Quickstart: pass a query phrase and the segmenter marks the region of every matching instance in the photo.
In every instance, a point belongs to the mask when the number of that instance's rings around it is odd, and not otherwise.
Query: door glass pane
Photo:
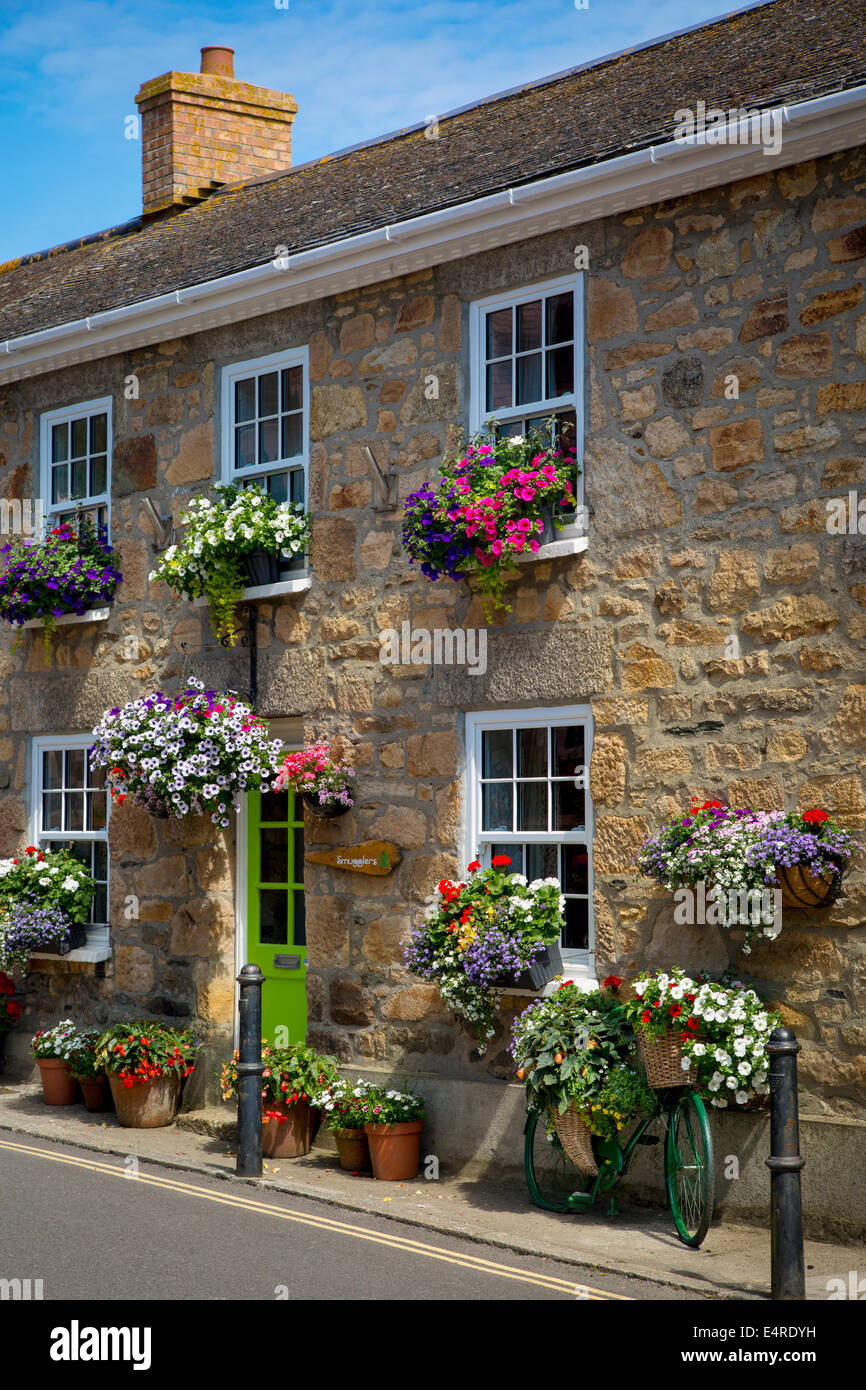
[[[548,731],[546,726],[541,728],[518,729],[517,736],[518,767],[517,772],[518,777],[546,777],[548,772]]]
[[[294,827],[294,853],[293,876],[292,881],[297,884],[303,884],[304,880],[304,832],[303,827]]]
[[[515,404],[519,405],[542,400],[541,381],[541,354],[539,353],[517,359],[517,396]]]
[[[512,309],[509,307],[486,315],[486,357],[490,359],[508,356],[512,351]]]
[[[553,828],[557,830],[576,830],[585,828],[585,791],[575,787],[573,779],[568,781],[554,783],[554,813]]]
[[[299,412],[282,418],[282,448],[281,457],[285,459],[293,458],[302,453],[302,416]]]
[[[588,898],[570,898],[566,897],[565,913],[566,925],[562,935],[562,947],[569,949],[587,950],[588,946]]]
[[[518,813],[517,830],[537,830],[546,831],[548,827],[548,784],[544,782],[518,783]]]
[[[542,344],[542,300],[537,300],[517,306],[517,340],[516,351],[522,352],[540,348]]]
[[[548,344],[553,344],[571,341],[574,336],[573,294],[570,292],[549,296],[546,301],[546,340]]]
[[[84,786],[84,766],[85,750],[81,749],[67,751],[65,755],[66,761],[66,776],[65,783],[68,788],[80,788]]]
[[[90,417],[90,453],[95,454],[105,453],[107,449],[107,415],[103,412]]]
[[[288,830],[283,828],[272,828],[260,830],[260,881],[268,883],[286,883],[288,879]]]
[[[486,730],[482,732],[482,776],[494,778],[512,777],[513,734],[511,729],[503,730]]]
[[[88,421],[84,418],[72,422],[72,458],[80,458],[86,456],[87,452],[87,443]]]
[[[259,418],[278,414],[279,409],[278,398],[279,376],[277,372],[272,372],[261,375],[258,380],[259,394]]]
[[[282,370],[282,408],[283,412],[300,410],[302,405],[302,368],[298,366]]]
[[[64,423],[52,427],[52,462],[61,462],[68,459],[68,424]]]
[[[259,889],[259,935],[261,944],[272,945],[282,945],[288,943],[288,891],[284,889],[264,889]]]
[[[305,901],[303,889],[295,889],[294,894],[293,944],[297,946],[306,945],[305,920]]]
[[[287,791],[277,793],[268,791],[261,794],[260,821],[285,823],[288,817],[288,801],[289,795]]]
[[[482,794],[483,807],[482,812],[482,827],[484,831],[513,831],[513,791],[511,783],[489,783],[483,785]]]
[[[259,461],[262,464],[274,462],[279,458],[279,423],[277,419],[264,421],[259,424]]]
[[[563,849],[564,873],[563,891],[567,894],[579,894],[586,895],[588,891],[588,852],[586,847],[582,845],[565,845]]]
[[[510,358],[502,362],[495,363],[487,367],[486,409],[491,410],[510,407],[512,403],[512,362]]]
[[[62,784],[62,763],[63,755],[60,750],[43,751],[42,784],[44,789],[60,788]]]
[[[248,378],[235,383],[235,419],[238,424],[255,418],[255,378]]]
[[[551,400],[563,395],[570,395],[574,389],[573,346],[568,346],[554,349],[546,354],[547,379],[546,384],[546,397]]]
[[[527,878],[531,881],[540,878],[559,878],[559,857],[557,844],[533,844],[527,846],[527,867],[525,871]]]
[[[244,425],[236,430],[235,437],[235,468],[246,468],[254,465],[256,461],[255,453],[256,431],[255,425]]]
[[[567,726],[553,729],[554,768],[552,773],[556,776],[567,776],[575,774],[584,767],[585,759],[583,726]]]

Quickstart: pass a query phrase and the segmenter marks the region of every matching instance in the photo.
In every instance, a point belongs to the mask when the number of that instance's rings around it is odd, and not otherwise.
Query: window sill
[[[542,546],[535,552],[525,553],[515,557],[516,563],[521,564],[531,563],[579,554],[587,550],[588,546],[588,535],[559,538]]]
[[[575,983],[584,993],[600,988],[592,970],[585,965],[577,963],[570,964],[568,960],[563,960],[562,980],[551,980],[537,990],[518,988],[509,988],[503,991],[505,994],[531,998],[546,998],[555,993],[564,980]]]
[[[111,611],[109,606],[89,610],[80,615],[74,614],[66,614],[56,619],[56,626],[94,623],[106,621],[110,617]],[[22,630],[39,629],[44,628],[44,621],[41,617],[27,621],[20,625]]]
[[[110,960],[112,954],[108,926],[93,926],[87,928],[87,938],[85,945],[74,949],[62,956],[52,953],[31,952],[30,960],[51,960],[63,963],[97,963]]]
[[[239,602],[262,600],[303,592],[311,588],[311,579],[309,575],[300,575],[290,579],[279,581],[274,584],[255,586],[244,589],[240,596]],[[204,595],[193,600],[193,606],[198,607],[206,606],[208,601]]]

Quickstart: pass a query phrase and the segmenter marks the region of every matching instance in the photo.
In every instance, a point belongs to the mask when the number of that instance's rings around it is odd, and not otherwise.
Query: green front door
[[[248,797],[248,827],[247,960],[259,965],[265,977],[262,995],[262,1032],[271,1044],[282,1045],[305,1040],[307,1022],[305,905],[304,900],[304,835],[301,802],[296,810],[293,792],[251,792]]]

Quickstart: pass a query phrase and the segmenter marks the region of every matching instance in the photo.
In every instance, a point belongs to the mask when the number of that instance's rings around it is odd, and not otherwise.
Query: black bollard
[[[264,1069],[261,1054],[261,992],[264,976],[257,964],[245,964],[237,978],[240,988],[239,1011],[239,1059],[237,1063],[238,1083],[238,1146],[236,1172],[239,1176],[260,1177],[262,1173],[262,1111],[261,1080]]]
[[[799,1301],[805,1299],[805,1283],[800,1174],[805,1162],[799,1152],[797,1070],[796,1056],[801,1049],[793,1032],[786,1027],[777,1027],[771,1034],[768,1045],[771,1062],[769,1077],[771,1092],[771,1157],[765,1160],[771,1172],[771,1298],[778,1301]]]

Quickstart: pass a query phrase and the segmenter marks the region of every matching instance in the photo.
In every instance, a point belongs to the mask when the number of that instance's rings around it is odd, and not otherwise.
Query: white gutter
[[[595,164],[412,218],[148,299],[0,343],[0,383],[13,380],[275,310],[493,247],[724,183],[866,143],[866,85],[768,112],[783,125],[780,152],[767,156],[760,145],[735,144],[736,121],[728,125],[732,143],[710,144],[702,137],[648,147]]]

